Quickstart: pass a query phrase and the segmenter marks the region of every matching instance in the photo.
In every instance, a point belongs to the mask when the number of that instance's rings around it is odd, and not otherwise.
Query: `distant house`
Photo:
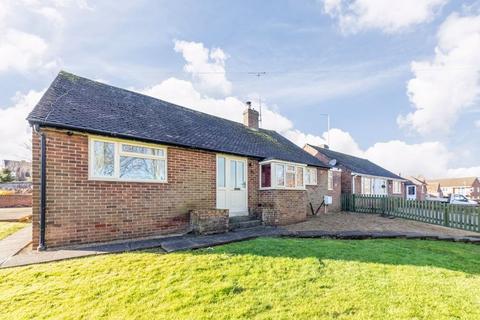
[[[418,177],[408,177],[408,179],[405,184],[406,188],[405,194],[407,200],[417,200],[421,201],[425,200],[425,198],[427,194],[427,183],[424,178]]]
[[[20,161],[16,160],[4,160],[3,163],[3,168],[9,169],[12,173],[13,176],[16,181],[27,181],[31,180],[31,170],[32,166],[31,162],[23,160]]]
[[[304,150],[314,156],[318,159],[335,167],[341,169],[341,192],[349,194],[383,195],[404,197],[406,179],[399,176],[373,163],[369,160],[330,150],[328,146],[316,146],[308,144],[304,146]]]
[[[203,211],[202,219],[211,220],[211,226],[228,221],[229,217],[256,218],[268,225],[282,225],[306,220],[311,204],[317,210],[335,186],[335,180],[329,179],[330,166],[321,161],[276,132],[259,128],[259,113],[250,107],[245,110],[243,124],[210,115],[137,93],[97,82],[61,71],[27,119],[34,128],[33,139],[33,246],[40,248],[176,234],[190,232],[192,225],[192,211]]]
[[[480,200],[480,182],[479,178],[475,177],[464,177],[462,178],[452,178],[440,179],[428,180],[428,183],[432,185],[438,185],[440,192],[442,196],[448,196],[452,194],[457,194],[462,195],[470,199],[475,200]]]
[[[440,187],[440,183],[436,182],[427,181],[427,196],[436,197],[442,197],[444,196]]]

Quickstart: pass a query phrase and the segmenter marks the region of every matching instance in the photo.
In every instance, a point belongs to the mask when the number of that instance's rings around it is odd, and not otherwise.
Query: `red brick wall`
[[[30,194],[18,194],[16,195],[0,195],[0,208],[25,207],[31,207],[32,205],[32,195]]]
[[[184,232],[188,229],[189,221],[188,211],[193,209],[216,208],[216,161],[215,154],[206,152],[174,147],[167,147],[168,161],[168,183],[145,183],[92,181],[88,180],[88,139],[85,135],[77,134],[70,136],[63,132],[47,130],[47,172],[46,245],[50,247],[151,236]],[[39,231],[38,223],[39,217],[39,137],[33,134],[33,243],[34,249],[38,245]]]
[[[259,162],[256,160],[248,159],[248,203],[249,213],[254,214],[258,212],[257,208],[259,203],[259,191],[258,193],[259,185]]]
[[[283,225],[304,221],[307,219],[307,208],[306,210],[307,196],[305,190],[259,190],[259,199],[262,207],[270,207],[274,209],[275,216],[274,223],[270,224]]]
[[[328,170],[326,169],[317,168],[317,185],[306,185],[307,193],[307,214],[310,215],[312,214],[309,202],[311,202],[315,212],[324,201],[324,195],[332,196],[333,203],[325,208],[323,205],[317,213],[320,214],[326,212],[337,212],[341,210],[341,201],[340,197],[341,193],[341,171],[333,171],[333,190],[328,190]]]

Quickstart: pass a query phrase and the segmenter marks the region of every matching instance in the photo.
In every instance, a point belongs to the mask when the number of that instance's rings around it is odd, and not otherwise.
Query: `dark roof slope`
[[[323,154],[328,158],[337,160],[337,164],[343,165],[344,166],[353,172],[363,174],[391,178],[396,179],[400,179],[405,180],[405,179],[377,165],[366,159],[360,158],[317,146],[309,145],[311,147]]]
[[[199,112],[141,94],[97,82],[61,71],[27,119],[32,124],[83,131],[87,132],[188,147],[253,157],[261,159],[272,158],[323,167],[329,167],[276,132],[262,129],[254,130],[247,127],[242,124]]]

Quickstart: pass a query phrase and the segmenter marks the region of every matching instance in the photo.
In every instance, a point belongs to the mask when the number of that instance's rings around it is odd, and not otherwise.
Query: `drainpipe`
[[[41,168],[40,169],[40,217],[39,224],[40,230],[38,251],[42,251],[46,250],[45,238],[46,218],[46,137],[44,133],[39,130],[38,124],[35,124],[33,127],[34,132],[39,135],[41,144],[40,145]]]

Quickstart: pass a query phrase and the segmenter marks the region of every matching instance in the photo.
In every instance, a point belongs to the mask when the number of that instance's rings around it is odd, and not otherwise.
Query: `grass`
[[[0,240],[1,240],[16,232],[25,227],[29,224],[25,223],[15,222],[0,222]]]
[[[372,240],[354,241],[307,239],[260,238],[259,239],[202,250],[168,254],[155,250],[98,256],[19,268],[0,270],[0,308],[3,319],[53,318],[58,319],[153,319],[240,319],[474,319],[480,319],[480,246],[457,243],[405,240]]]

